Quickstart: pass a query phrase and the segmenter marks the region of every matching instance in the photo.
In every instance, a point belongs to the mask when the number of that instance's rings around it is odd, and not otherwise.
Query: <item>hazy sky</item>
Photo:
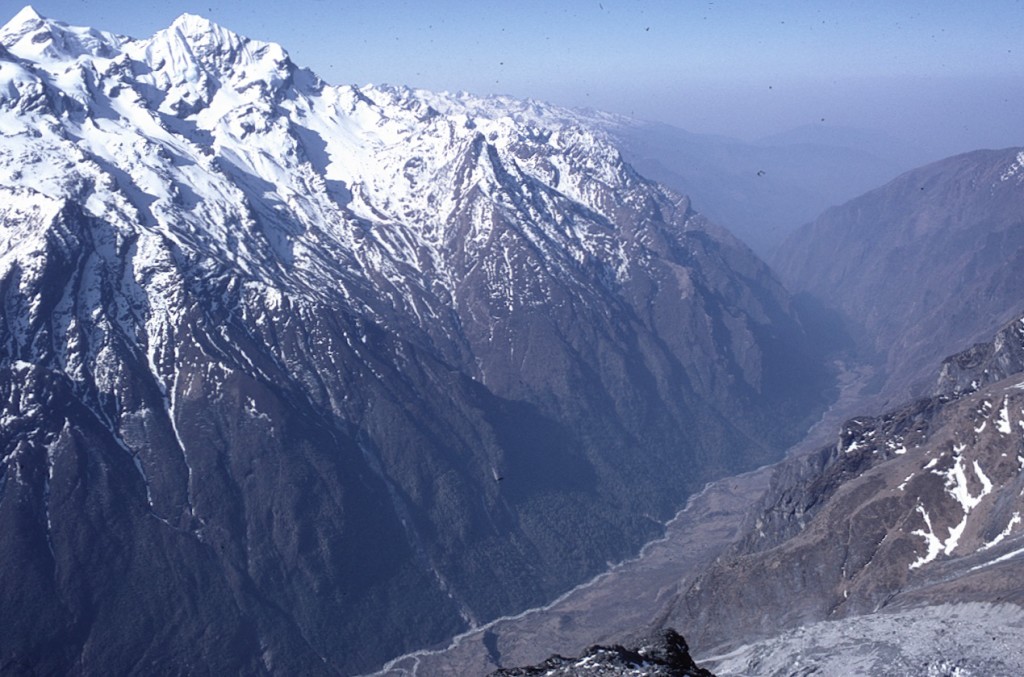
[[[296,61],[334,84],[379,82],[537,98],[567,105],[600,108],[673,124],[689,130],[751,138],[809,124],[873,128],[951,152],[985,146],[1024,145],[1024,2],[1013,0],[905,2],[843,1],[740,2],[671,0],[459,1],[280,0],[153,2],[149,0],[37,0],[32,5],[46,17],[145,38],[185,11],[201,14],[246,36],[282,43]],[[0,0],[5,20],[23,6],[20,1]]]

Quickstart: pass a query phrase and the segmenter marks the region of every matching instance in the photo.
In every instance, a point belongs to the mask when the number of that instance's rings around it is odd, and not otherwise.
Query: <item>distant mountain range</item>
[[[829,207],[847,201],[890,180],[905,171],[932,159],[927,153],[877,133],[822,125],[805,127],[752,142],[711,135],[695,134],[664,124],[646,123],[626,118],[595,116],[594,122],[606,130],[622,150],[624,156],[639,172],[695,199],[697,207],[712,220],[727,227],[762,257],[771,259],[788,236]]]
[[[0,673],[208,673],[353,674],[499,615],[543,602],[634,551],[662,529],[662,522],[709,479],[776,460],[825,406],[830,377],[781,283],[744,245],[696,212],[688,199],[645,179],[623,160],[607,131],[570,112],[540,104],[381,87],[332,87],[294,64],[280,46],[244,38],[197,16],[185,15],[149,39],[138,40],[49,20],[26,8],[0,29],[0,570]]]

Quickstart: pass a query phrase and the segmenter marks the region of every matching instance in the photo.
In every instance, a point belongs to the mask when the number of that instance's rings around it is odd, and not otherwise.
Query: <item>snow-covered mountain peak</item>
[[[45,18],[41,15],[30,5],[26,5],[6,23],[0,29],[0,36],[4,36],[17,33],[22,31],[27,27],[32,26],[45,21]]]
[[[622,280],[630,274],[625,244],[613,245],[607,225],[618,220],[626,199],[680,202],[655,190],[642,187],[609,140],[564,109],[534,101],[454,95],[391,86],[331,87],[295,68],[280,45],[245,38],[200,16],[185,14],[147,40],[132,40],[23,14],[3,33],[15,56],[0,64],[0,131],[0,151],[16,160],[0,168],[0,185],[28,185],[51,197],[80,204],[88,215],[109,222],[128,237],[140,228],[167,236],[197,260],[225,262],[272,285],[333,270],[335,277],[393,276],[399,263],[451,290],[455,282],[448,273],[459,260],[493,244],[508,218],[521,222],[521,236],[540,245],[549,256],[569,261],[602,260],[615,271],[610,277]],[[65,46],[42,53],[31,46]],[[497,274],[492,281],[496,288],[504,284]]]
[[[272,52],[275,57],[286,57],[283,49],[279,45],[246,38],[202,16],[186,13],[181,15],[166,29],[157,33],[153,39],[154,43],[163,40],[178,40],[185,45],[191,54],[210,67],[231,67],[237,65],[248,65],[258,61],[267,53]]]
[[[62,62],[84,56],[113,58],[126,38],[92,28],[76,27],[43,17],[30,6],[26,6],[0,29],[0,43],[14,56],[43,65],[56,62]]]
[[[657,531],[643,514],[669,514],[683,487],[700,487],[694,467],[729,468],[742,453],[760,464],[792,436],[776,419],[793,411],[793,431],[804,428],[810,388],[791,393],[762,363],[778,353],[801,377],[817,368],[768,337],[802,335],[785,292],[764,266],[728,236],[720,236],[677,195],[637,176],[598,129],[544,104],[384,87],[329,86],[292,65],[282,47],[241,36],[187,14],[146,40],[123,39],[27,16],[3,35],[9,56],[0,60],[0,403],[0,580],[42,571],[41,585],[0,586],[0,606],[28,624],[21,647],[0,641],[3,658],[42,655],[46,646],[72,646],[46,673],[62,674],[85,662],[103,672],[126,672],[154,639],[161,660],[223,651],[210,671],[358,674],[387,658],[386,638],[412,632],[399,650],[435,643],[456,627],[535,603],[540,579],[552,594],[613,559]],[[580,544],[587,562],[564,574],[562,547],[536,567],[540,545],[601,529],[616,536]],[[103,586],[127,576],[132,590],[155,591],[142,613],[91,614],[117,595]],[[168,630],[182,650],[133,619],[188,615],[181,607],[212,610]],[[174,562],[219,587],[194,586],[165,563]],[[585,510],[562,510],[562,497],[580,490]],[[258,654],[232,663],[234,637]],[[122,567],[124,543],[150,558]],[[110,566],[78,567],[95,553],[110,555]],[[92,646],[115,646],[117,656],[93,658]],[[386,618],[339,625],[330,618]],[[125,642],[125,626],[147,635]],[[96,599],[77,595],[79,578]],[[276,535],[303,534],[287,544]]]
[[[207,108],[219,90],[226,86],[236,100],[239,93],[249,92],[241,98],[248,100],[273,98],[275,92],[289,81],[295,69],[284,49],[278,44],[253,40],[237,34],[201,16],[184,13],[166,29],[158,32],[151,39],[129,43],[125,50],[132,60],[145,65],[152,74],[142,79],[165,95],[160,108],[181,118]]]
[[[238,69],[250,68],[261,64],[271,66],[273,70],[279,70],[290,64],[288,54],[281,45],[247,38],[222,27],[203,16],[185,13],[177,17],[172,25],[146,42],[152,48],[170,50],[176,56],[198,61],[206,69],[231,75]]]
[[[170,24],[169,29],[180,31],[183,35],[198,36],[209,34],[211,42],[236,41],[240,42],[243,38],[232,31],[201,15],[185,12],[180,15]]]

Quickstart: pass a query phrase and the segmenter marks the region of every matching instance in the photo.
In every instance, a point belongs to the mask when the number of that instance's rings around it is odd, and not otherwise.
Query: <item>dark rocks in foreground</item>
[[[534,667],[500,669],[492,673],[490,677],[523,677],[540,676],[551,677],[585,675],[592,676],[612,676],[627,675],[659,677],[714,677],[711,672],[699,667],[691,657],[685,639],[673,629],[669,628],[650,636],[641,639],[636,642],[637,648],[629,649],[620,645],[606,646],[594,645],[578,658],[567,658],[556,655]]]

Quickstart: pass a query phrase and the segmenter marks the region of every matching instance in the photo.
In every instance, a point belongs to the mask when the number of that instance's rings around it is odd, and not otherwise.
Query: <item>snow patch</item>
[[[1010,423],[1008,409],[1008,398],[1004,397],[1002,409],[1001,407],[999,418],[996,425],[999,433],[1009,435],[1012,429]]]
[[[910,533],[913,535],[919,535],[925,539],[927,547],[927,553],[917,560],[909,565],[909,569],[913,570],[933,561],[936,559],[943,549],[943,542],[935,535],[930,516],[923,506],[917,505],[917,512],[923,517],[926,526],[926,530],[919,529]]]
[[[1022,174],[1022,170],[1024,170],[1024,150],[1017,155],[1015,159],[1003,173],[1000,177],[1000,182],[1005,182],[1011,180],[1013,177],[1021,175],[1018,181],[1024,179],[1024,174]]]
[[[247,400],[245,409],[248,416],[254,419],[258,419],[263,420],[269,423],[271,419],[269,415],[259,410],[254,399],[250,397]]]
[[[854,440],[845,448],[844,453],[849,454],[866,448],[869,445],[863,444],[861,440]]]
[[[1007,525],[1002,532],[998,535],[990,542],[980,547],[980,550],[986,550],[999,544],[1012,533],[1014,527],[1022,522],[1021,513],[1016,511]]]
[[[953,466],[945,471],[932,470],[932,473],[943,478],[947,495],[957,501],[964,515],[957,525],[949,528],[947,536],[943,539],[939,538],[934,529],[929,515],[921,505],[917,508],[924,518],[927,530],[918,529],[910,533],[926,538],[927,553],[911,564],[909,569],[915,569],[934,560],[941,553],[949,556],[955,551],[966,528],[970,514],[993,489],[993,484],[984,472],[976,459],[971,464],[977,482],[981,484],[981,491],[976,495],[972,494],[968,485],[968,479],[963,457],[959,453],[964,447],[954,447],[956,454]],[[931,463],[926,467],[931,467],[935,463]]]
[[[985,496],[991,493],[993,486],[991,482],[982,470],[977,460],[973,461],[973,468],[976,478],[982,485],[982,491],[977,495],[972,495],[970,491],[963,457],[958,455],[955,459],[953,466],[945,471],[931,471],[937,475],[944,478],[946,493],[958,502],[965,513],[969,512],[975,508]]]

